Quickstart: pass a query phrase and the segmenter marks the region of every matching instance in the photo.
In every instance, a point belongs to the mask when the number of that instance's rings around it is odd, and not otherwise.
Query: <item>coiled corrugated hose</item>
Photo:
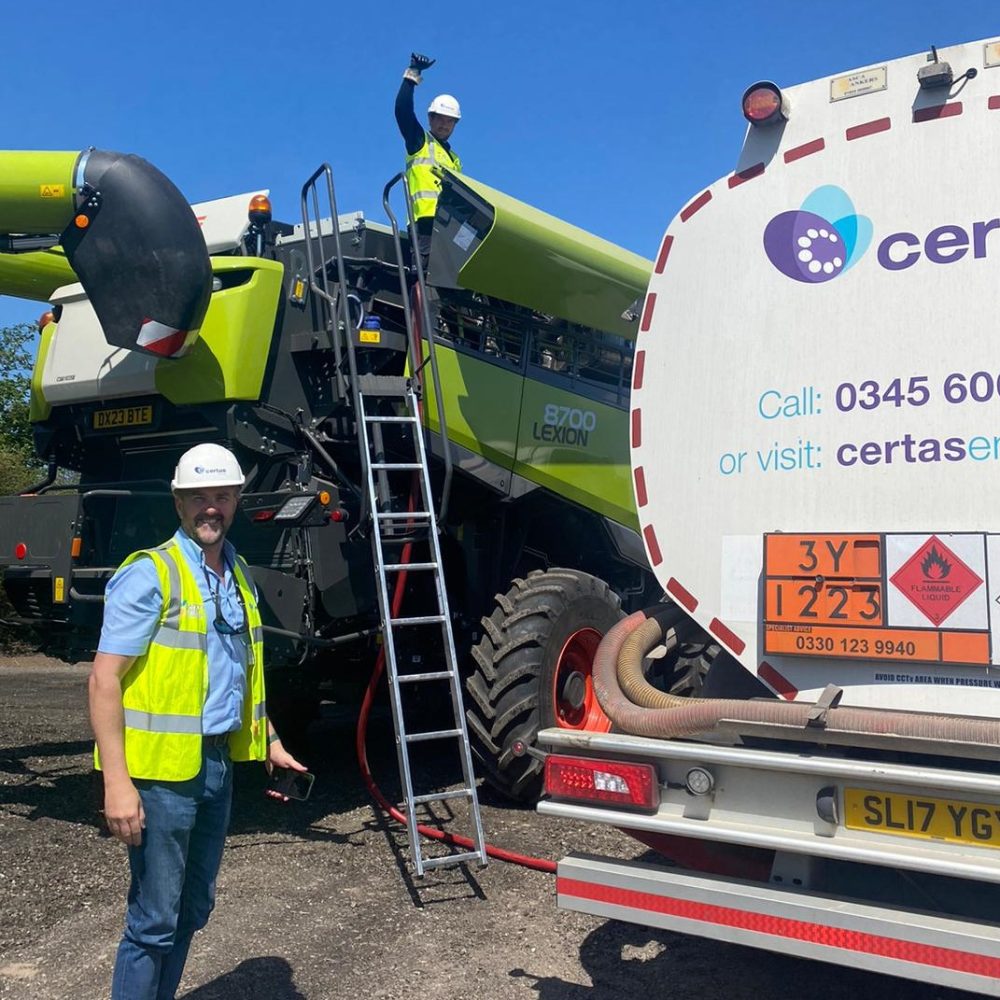
[[[693,736],[710,732],[723,720],[806,728],[816,707],[810,702],[798,703],[760,700],[681,698],[661,691],[646,680],[642,660],[662,642],[672,626],[684,617],[679,608],[651,617],[651,612],[636,612],[621,621],[607,633],[596,652],[594,666],[594,687],[600,705],[618,729],[632,734],[664,739]],[[1000,720],[866,708],[832,707],[826,710],[822,723],[823,730],[856,735],[874,735],[966,743],[1000,748]]]

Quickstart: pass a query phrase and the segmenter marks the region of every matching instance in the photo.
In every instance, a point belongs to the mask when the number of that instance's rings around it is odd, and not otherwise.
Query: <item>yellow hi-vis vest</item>
[[[435,215],[437,200],[441,189],[440,168],[448,168],[458,173],[462,172],[461,161],[454,151],[449,152],[429,133],[425,133],[425,143],[416,153],[406,158],[406,178],[413,209],[414,220]]]
[[[159,622],[146,653],[137,658],[122,680],[125,758],[130,778],[181,781],[196,777],[202,766],[202,713],[208,691],[207,634],[209,619],[197,581],[176,541],[172,539],[156,549],[136,551],[122,563],[123,567],[141,558],[153,559],[163,597]],[[238,555],[233,569],[248,619],[248,673],[241,728],[230,735],[229,748],[232,760],[265,760],[267,752],[262,630],[261,619],[245,561]],[[99,755],[95,746],[95,765],[100,769]]]

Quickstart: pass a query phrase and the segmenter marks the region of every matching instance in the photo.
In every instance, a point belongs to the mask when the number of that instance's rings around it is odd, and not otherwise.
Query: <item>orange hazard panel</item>
[[[821,580],[809,579],[766,579],[765,621],[823,625],[845,625],[882,626],[884,604],[881,584],[877,582],[855,583],[849,581]]]
[[[942,646],[942,658],[944,662],[990,664],[989,634],[984,632],[970,633],[948,632],[941,632]]]
[[[851,659],[918,661],[940,661],[940,633],[935,631],[875,628],[871,629],[824,627],[809,627],[786,625],[765,625],[765,652],[806,656],[832,656]]]
[[[843,577],[857,579],[878,579],[881,574],[881,541],[878,535],[818,534],[766,534],[765,539],[765,577],[801,577],[806,576]]]

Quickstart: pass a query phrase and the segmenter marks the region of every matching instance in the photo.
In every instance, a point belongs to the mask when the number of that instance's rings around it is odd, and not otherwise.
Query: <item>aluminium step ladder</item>
[[[485,866],[487,857],[460,685],[460,678],[450,616],[417,391],[411,380],[401,377],[361,375],[356,396],[359,434],[363,436],[373,552],[397,751],[411,854],[419,877],[429,869],[475,860]],[[417,828],[419,806],[456,799],[467,799],[473,829],[471,850],[426,858]],[[414,745],[433,741],[435,745],[450,742],[457,745],[463,776],[461,787],[447,791],[415,794],[410,753]],[[440,690],[446,685],[450,696],[451,718],[448,728],[410,731],[404,704],[404,689]],[[439,669],[402,672],[396,646],[407,629],[438,629],[443,663]],[[392,583],[404,572],[431,578],[435,603],[430,614],[393,615]],[[410,562],[395,551],[401,545],[411,552],[415,541],[428,555],[421,561]],[[397,446],[394,454],[387,454],[385,437],[391,430]],[[418,509],[399,509],[399,497],[408,496]],[[410,489],[398,489],[401,477],[415,482]],[[412,460],[405,452],[407,444],[413,452]]]

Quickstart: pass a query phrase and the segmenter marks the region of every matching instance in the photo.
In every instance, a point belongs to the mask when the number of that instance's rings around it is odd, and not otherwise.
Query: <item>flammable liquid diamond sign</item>
[[[892,584],[933,624],[939,626],[969,597],[983,584],[983,579],[936,536],[931,536],[891,577]]]

